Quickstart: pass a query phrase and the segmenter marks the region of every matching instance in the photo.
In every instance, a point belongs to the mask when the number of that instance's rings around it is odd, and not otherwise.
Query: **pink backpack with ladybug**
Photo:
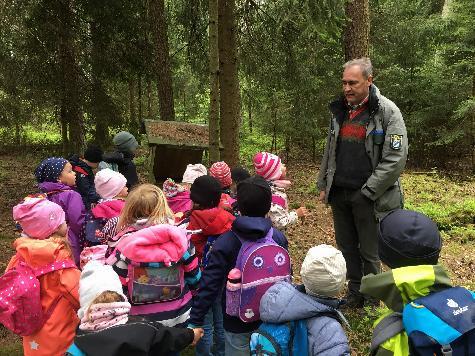
[[[259,311],[260,301],[265,292],[274,284],[279,281],[291,281],[291,264],[290,257],[287,250],[276,243],[273,239],[273,228],[270,228],[267,234],[262,238],[255,241],[244,240],[238,237],[242,244],[236,263],[236,268],[241,271],[241,275],[240,288],[233,291],[229,290],[226,291],[226,310],[227,314],[238,317],[244,322],[253,322],[260,319],[260,315]]]
[[[55,299],[49,308],[45,312],[42,308],[40,297],[40,282],[38,278],[48,273],[68,268],[76,268],[75,263],[71,260],[58,261],[33,269],[23,261],[20,260],[19,264],[14,268],[10,270],[0,277],[0,323],[13,332],[21,336],[27,336],[32,334],[39,330],[50,317],[61,297],[61,294]]]

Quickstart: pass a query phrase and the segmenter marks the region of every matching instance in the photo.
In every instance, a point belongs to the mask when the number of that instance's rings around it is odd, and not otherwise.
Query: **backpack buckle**
[[[451,344],[445,344],[447,345],[442,345],[441,349],[442,355],[447,356],[452,356],[453,351],[451,346],[449,345]]]

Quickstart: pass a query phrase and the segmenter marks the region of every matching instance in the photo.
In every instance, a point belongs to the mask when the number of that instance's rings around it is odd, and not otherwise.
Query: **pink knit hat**
[[[65,214],[61,206],[44,198],[27,198],[25,201],[13,207],[13,218],[21,225],[24,234],[25,234],[32,238],[41,239],[45,239],[52,235],[65,221]]]
[[[231,172],[230,167],[223,161],[222,161],[214,163],[209,170],[210,176],[211,176],[218,180],[221,185],[223,188],[228,187],[232,184]]]
[[[126,185],[127,181],[125,177],[120,173],[107,168],[101,170],[97,173],[96,173],[94,182],[96,191],[103,199],[111,199],[118,195],[121,191]]]
[[[277,180],[281,177],[282,173],[282,166],[281,159],[276,155],[266,152],[258,152],[254,157],[253,161],[256,174],[261,176],[268,181]]]

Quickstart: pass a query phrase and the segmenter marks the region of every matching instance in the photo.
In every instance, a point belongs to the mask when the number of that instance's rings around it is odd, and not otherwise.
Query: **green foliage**
[[[252,166],[252,160],[254,156],[257,152],[264,151],[271,151],[272,143],[272,136],[255,130],[254,132],[242,132],[240,139],[240,152],[241,162],[247,165]],[[282,140],[279,139],[277,146],[280,149],[283,145]]]

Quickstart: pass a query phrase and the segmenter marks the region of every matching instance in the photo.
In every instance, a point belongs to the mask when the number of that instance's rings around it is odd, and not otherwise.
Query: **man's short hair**
[[[366,57],[361,57],[363,58],[354,59],[347,62],[342,66],[344,70],[350,67],[354,66],[358,66],[362,69],[362,73],[365,78],[366,79],[373,74],[373,69],[372,64],[370,58]]]

